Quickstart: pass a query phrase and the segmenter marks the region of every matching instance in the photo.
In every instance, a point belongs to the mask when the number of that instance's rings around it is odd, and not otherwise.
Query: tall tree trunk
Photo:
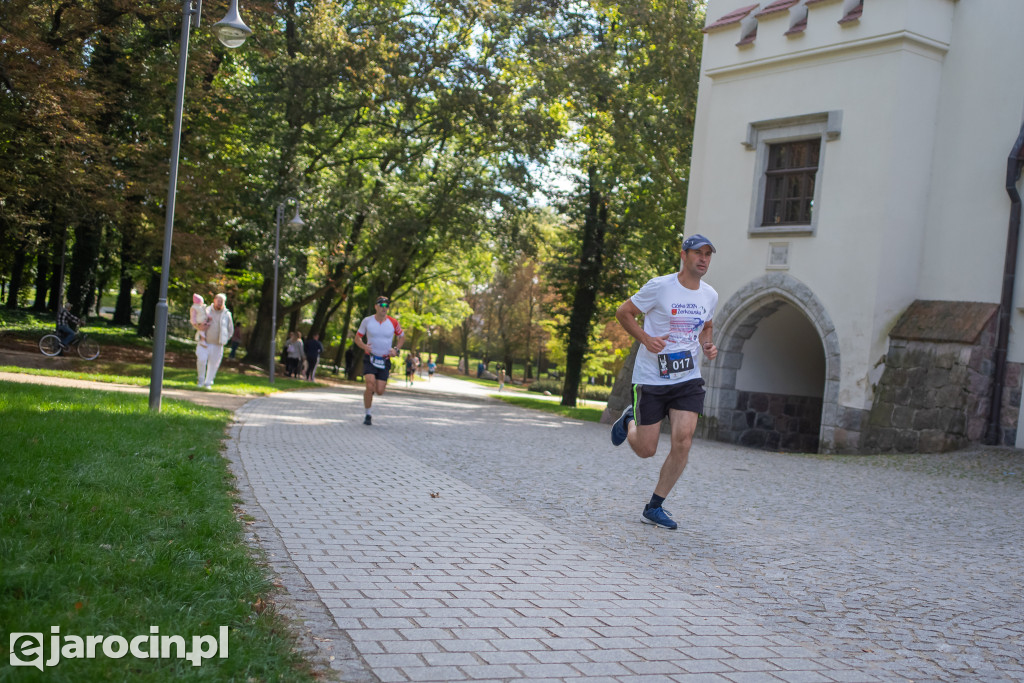
[[[326,336],[326,325],[333,318],[337,311],[343,303],[347,304],[346,311],[346,316],[342,327],[341,338],[343,341],[348,335],[348,328],[350,324],[351,318],[352,307],[354,303],[351,297],[351,287],[344,293],[327,313],[324,323],[324,330],[321,339],[323,340]]]
[[[16,243],[14,257],[11,269],[11,274],[6,306],[7,309],[15,309],[20,306],[19,299],[20,291],[22,284],[27,257],[24,239],[19,238]]]
[[[107,244],[105,249],[103,242],[104,231],[109,228],[104,227],[100,232],[100,240],[97,266],[94,277],[94,284],[95,300],[92,306],[97,316],[99,316],[103,301],[103,297],[107,290],[113,276],[113,255],[112,250]]]
[[[119,277],[119,289],[112,323],[116,325],[127,326],[131,324],[132,305],[131,294],[134,284],[131,268],[131,239],[128,229],[123,229],[120,247],[120,259],[121,267]]]
[[[131,325],[132,305],[131,295],[134,284],[134,280],[128,271],[128,265],[123,265],[119,280],[118,293],[115,305],[114,315],[112,321],[114,325],[127,326]]]
[[[155,309],[159,299],[159,292],[161,277],[160,268],[153,268],[150,275],[149,281],[143,294],[137,329],[137,336],[150,337],[154,336],[155,314]]]
[[[63,270],[61,260],[57,260],[52,267],[49,279],[48,290],[48,302],[46,308],[51,312],[55,312],[60,305],[63,292]]]
[[[66,299],[75,315],[80,316],[86,315],[91,307],[100,252],[102,229],[94,219],[88,218],[75,227],[75,237],[69,274],[68,290]]]
[[[531,350],[532,330],[533,324],[532,320],[533,316],[533,311],[532,288],[531,291],[531,299],[529,305],[529,313],[527,322],[526,335],[524,347],[524,381],[532,379],[531,356]]]
[[[570,319],[567,344],[566,375],[563,387],[561,406],[576,407],[583,364],[588,349],[591,323],[595,314],[598,284],[603,264],[604,239],[607,221],[607,207],[596,185],[597,170],[593,166],[588,169],[588,205],[584,226],[579,265],[577,273],[573,303]]]
[[[264,273],[260,296],[260,300],[255,320],[246,348],[245,362],[263,367],[268,367],[268,358],[270,351],[271,329],[274,301],[273,273],[268,274]],[[276,350],[281,348],[278,344]],[[282,322],[278,319],[278,325]],[[272,333],[276,335],[276,330]]]
[[[56,312],[62,303],[65,266],[66,242],[66,227],[62,227],[60,240],[54,243],[52,274],[50,281],[49,301],[47,307],[49,311]]]
[[[471,315],[466,318],[459,327],[460,357],[463,361],[463,371],[464,375],[470,375],[469,360],[469,341],[473,316]]]
[[[327,343],[326,334],[326,328],[331,314],[336,308],[334,291],[329,291],[317,301],[316,309],[313,318],[309,332],[310,335],[317,334],[320,336],[320,340],[325,344]]]
[[[356,376],[355,362],[356,352],[361,350],[354,346],[354,342],[350,333],[352,317],[356,299],[352,296],[351,282],[346,289],[343,298],[345,305],[345,310],[335,363],[336,366],[343,369],[343,376],[347,379],[355,380]],[[352,353],[347,353],[350,348]]]
[[[46,298],[50,274],[50,259],[49,254],[44,245],[38,251],[36,259],[35,296],[34,302],[32,306],[32,310],[37,311],[42,311],[46,310]]]
[[[92,306],[97,316],[99,316],[101,311],[103,294],[107,289],[110,275],[109,270],[101,269],[95,279],[95,298]]]
[[[619,416],[621,412],[632,400],[632,376],[636,355],[640,346],[639,341],[634,341],[626,360],[616,377],[607,401],[607,405],[602,417],[602,422],[614,422]]]

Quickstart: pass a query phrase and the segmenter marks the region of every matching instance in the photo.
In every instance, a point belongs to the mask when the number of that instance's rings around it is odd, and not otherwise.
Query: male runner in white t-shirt
[[[363,373],[366,386],[364,393],[365,425],[372,425],[371,408],[374,394],[381,395],[385,392],[391,366],[391,358],[399,354],[399,350],[404,342],[404,333],[397,319],[388,315],[389,299],[380,295],[375,302],[375,314],[362,320],[355,337],[355,344],[365,352],[363,363]],[[398,341],[394,342],[396,336]]]
[[[705,393],[696,357],[699,350],[712,361],[717,355],[717,348],[712,342],[713,317],[718,301],[718,293],[701,279],[706,274],[715,248],[706,237],[696,233],[682,241],[681,266],[678,273],[653,278],[616,310],[616,318],[627,332],[641,343],[636,356],[633,373],[633,400],[612,427],[612,443],[617,446],[627,440],[634,451],[640,458],[650,458],[656,454],[662,420],[667,414],[671,428],[671,448],[662,466],[654,494],[642,513],[643,522],[674,530],[678,525],[661,506],[685,468],[698,416],[702,412]],[[636,319],[644,315],[643,327]]]

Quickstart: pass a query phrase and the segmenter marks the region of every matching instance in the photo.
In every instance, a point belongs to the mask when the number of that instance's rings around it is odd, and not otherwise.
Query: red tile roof
[[[787,10],[798,3],[800,0],[775,0],[767,5],[754,16],[759,17],[780,12]]]
[[[759,4],[753,4],[733,11],[714,22],[706,26],[703,30],[705,33],[709,31],[737,23],[743,20],[748,14],[759,6]]]

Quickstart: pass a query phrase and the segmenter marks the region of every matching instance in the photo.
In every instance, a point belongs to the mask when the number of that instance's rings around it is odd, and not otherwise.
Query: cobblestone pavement
[[[640,510],[653,488],[661,458],[644,461],[608,442],[609,427],[522,409],[485,399],[394,388],[375,402],[374,427],[362,426],[361,392],[351,389],[292,392],[251,401],[237,411],[229,451],[253,532],[290,595],[293,615],[305,620],[313,654],[347,681],[592,681],[1024,681],[1024,476],[1024,457],[1015,451],[922,459],[818,458],[755,451],[712,442],[696,441],[687,470],[666,504],[681,526],[674,532],[640,524]]]

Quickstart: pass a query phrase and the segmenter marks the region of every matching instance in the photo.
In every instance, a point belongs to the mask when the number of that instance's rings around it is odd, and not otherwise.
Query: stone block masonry
[[[734,411],[727,411],[719,425],[719,436],[741,445],[764,449],[794,452],[817,452],[823,400],[819,397],[806,397],[756,392],[737,391],[737,399]],[[728,425],[727,429],[722,428],[723,421]]]
[[[941,452],[963,448],[984,438],[991,409],[991,391],[994,371],[995,327],[994,305],[957,302],[915,302],[893,330],[882,376],[876,388],[874,400],[862,436],[861,451],[868,453],[897,452]],[[1000,441],[1002,445],[1014,445],[1021,392],[1021,363],[1008,363],[1002,404]]]

